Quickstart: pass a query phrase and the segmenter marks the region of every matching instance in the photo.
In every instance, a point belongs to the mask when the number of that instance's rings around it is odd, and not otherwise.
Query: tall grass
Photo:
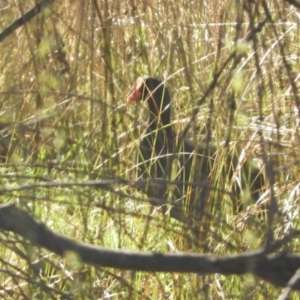
[[[1,158],[0,179],[3,188],[48,181],[80,182],[121,177],[132,181],[137,178],[136,153],[147,119],[147,104],[126,105],[126,96],[138,76],[152,75],[166,80],[172,95],[172,119],[177,132],[182,132],[194,114],[194,119],[187,136],[196,142],[209,138],[218,148],[218,162],[213,169],[217,189],[222,190],[215,201],[210,203],[202,233],[196,246],[191,246],[186,239],[191,235],[185,226],[161,213],[159,208],[150,205],[145,194],[121,183],[110,191],[80,187],[20,190],[2,195],[2,202],[13,202],[25,209],[52,229],[74,239],[114,249],[150,250],[158,252],[189,251],[224,255],[256,249],[265,242],[268,225],[264,208],[270,199],[270,190],[274,192],[281,214],[277,215],[272,226],[275,238],[280,238],[292,228],[298,228],[299,200],[299,98],[297,89],[299,62],[299,18],[297,10],[283,1],[244,1],[244,7],[236,1],[101,1],[58,1],[29,23],[13,33],[0,46],[0,58],[0,124],[1,128],[0,153]],[[15,236],[1,233],[0,294],[7,299],[106,299],[273,299],[280,294],[279,290],[250,276],[199,276],[195,274],[152,274],[72,265],[72,259],[62,259],[42,249],[38,249]],[[231,183],[224,180],[222,171],[229,153],[236,153],[241,158],[254,159],[264,173],[264,163],[270,164],[273,180],[266,174],[266,192],[261,198],[261,204],[251,204],[240,213],[235,211],[226,191],[230,191]],[[35,1],[7,1],[1,4],[1,30],[34,6]],[[249,38],[251,32],[269,15],[273,20],[268,19],[260,31]],[[299,245],[295,242],[289,246],[296,251]],[[242,198],[247,202],[247,187]],[[300,299],[295,293],[292,299]]]

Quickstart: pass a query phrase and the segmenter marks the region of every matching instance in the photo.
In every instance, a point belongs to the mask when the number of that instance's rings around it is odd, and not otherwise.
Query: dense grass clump
[[[258,249],[266,240],[267,232],[271,230],[275,239],[280,239],[291,229],[297,229],[299,220],[299,134],[300,102],[298,93],[299,47],[299,17],[296,8],[284,1],[244,1],[243,6],[236,1],[98,1],[57,1],[29,22],[12,33],[0,45],[0,180],[3,189],[8,189],[2,195],[2,203],[14,203],[53,230],[71,238],[95,245],[116,249],[147,250],[166,253],[182,251],[225,255]],[[43,249],[38,249],[16,235],[1,233],[0,295],[7,299],[212,299],[274,299],[280,295],[280,290],[251,276],[201,276],[193,274],[131,272],[83,265],[70,254],[63,259]],[[136,152],[148,118],[146,104],[126,105],[126,97],[137,77],[151,75],[166,80],[172,95],[172,117],[174,129],[181,133],[189,126],[187,136],[196,143],[207,141],[217,146],[217,162],[211,172],[215,179],[214,196],[207,204],[199,238],[195,244],[189,227],[161,213],[160,207],[151,207],[146,195],[132,184],[119,183],[104,189],[75,184],[93,181],[120,179],[133,181],[137,179]],[[245,208],[238,212],[230,195],[234,184],[224,177],[224,168],[231,154],[237,155],[240,166],[248,159],[260,168],[265,177],[266,189],[256,204],[249,202],[249,181],[239,199]],[[34,6],[36,1],[21,3],[3,1],[1,9],[1,30]],[[265,208],[277,202],[279,214],[269,215]],[[58,185],[48,188],[38,184],[50,182],[70,182],[69,186]],[[297,241],[289,245],[291,251],[299,249]],[[33,187],[24,189],[18,188],[29,184]],[[295,293],[292,299],[300,299]]]

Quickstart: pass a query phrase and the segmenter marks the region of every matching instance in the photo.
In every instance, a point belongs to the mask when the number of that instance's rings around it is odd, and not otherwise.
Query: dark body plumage
[[[149,201],[155,205],[165,203],[170,190],[171,190],[172,200],[176,209],[184,210],[187,214],[195,219],[200,220],[207,200],[210,193],[212,181],[210,177],[211,171],[215,162],[215,158],[217,150],[214,146],[204,143],[196,145],[190,140],[175,133],[172,128],[170,118],[171,114],[170,95],[168,90],[164,84],[160,80],[150,77],[146,78],[138,78],[134,89],[128,99],[129,103],[141,100],[147,101],[149,108],[150,117],[147,130],[140,144],[139,152],[139,172],[140,178],[163,179],[168,180],[172,179],[177,184],[170,185],[166,185],[162,188],[155,190],[151,195],[162,200],[158,202]],[[263,183],[262,176],[257,168],[250,167],[245,164],[243,168],[248,172],[247,176],[252,182],[251,188],[253,201],[257,200]],[[228,160],[230,165],[234,160],[236,165],[237,158],[231,156]],[[235,187],[235,193],[239,195],[239,188]],[[234,174],[231,169],[225,176]],[[173,217],[180,219],[174,211]]]

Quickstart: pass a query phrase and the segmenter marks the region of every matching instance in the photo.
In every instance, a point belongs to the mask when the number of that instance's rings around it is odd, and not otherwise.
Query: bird
[[[159,188],[155,185],[149,194],[162,201],[149,200],[151,204],[156,205],[166,204],[168,196],[171,190],[171,200],[173,207],[170,211],[171,216],[181,221],[188,219],[182,215],[186,214],[193,219],[200,220],[203,216],[206,202],[209,197],[213,182],[211,178],[211,172],[216,163],[217,147],[206,142],[196,144],[187,138],[175,132],[171,122],[171,99],[169,91],[165,83],[157,78],[151,77],[139,77],[131,91],[127,99],[127,103],[135,103],[141,101],[147,101],[149,109],[149,122],[145,133],[140,143],[138,156],[139,176],[140,179],[154,179],[165,183]],[[243,168],[252,181],[251,189],[253,201],[256,201],[259,197],[259,192],[262,188],[263,182],[262,176],[258,168],[252,167],[246,163]],[[232,162],[237,163],[237,157],[228,157],[228,165]],[[240,196],[240,187],[236,187],[237,193]],[[172,178],[173,185],[168,184]],[[229,175],[233,175],[232,169]],[[166,212],[167,208],[162,211]]]

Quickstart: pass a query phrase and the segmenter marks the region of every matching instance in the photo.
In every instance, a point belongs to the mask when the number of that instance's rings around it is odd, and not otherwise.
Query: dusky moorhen
[[[150,115],[148,126],[145,135],[140,143],[138,159],[139,163],[139,172],[140,178],[162,179],[175,179],[175,184],[158,189],[154,192],[150,192],[151,195],[161,199],[160,204],[166,203],[167,195],[171,188],[173,202],[178,209],[183,210],[190,216],[200,220],[213,183],[210,177],[211,170],[216,162],[215,160],[217,149],[213,146],[203,142],[196,146],[191,140],[179,136],[173,131],[170,118],[171,114],[171,100],[169,92],[167,88],[163,82],[153,77],[141,78],[137,79],[134,87],[126,102],[133,103],[140,100],[148,101]],[[243,166],[243,170],[249,179],[248,187],[250,189],[252,201],[256,201],[263,186],[263,178],[258,168],[254,167],[246,162]],[[229,157],[228,164],[237,164],[237,157]],[[240,186],[236,186],[234,193],[240,196]],[[172,214],[171,210],[171,216],[176,218],[182,220],[176,212]],[[232,165],[227,172],[231,177],[233,174]],[[156,203],[150,201],[152,204],[157,205]]]

